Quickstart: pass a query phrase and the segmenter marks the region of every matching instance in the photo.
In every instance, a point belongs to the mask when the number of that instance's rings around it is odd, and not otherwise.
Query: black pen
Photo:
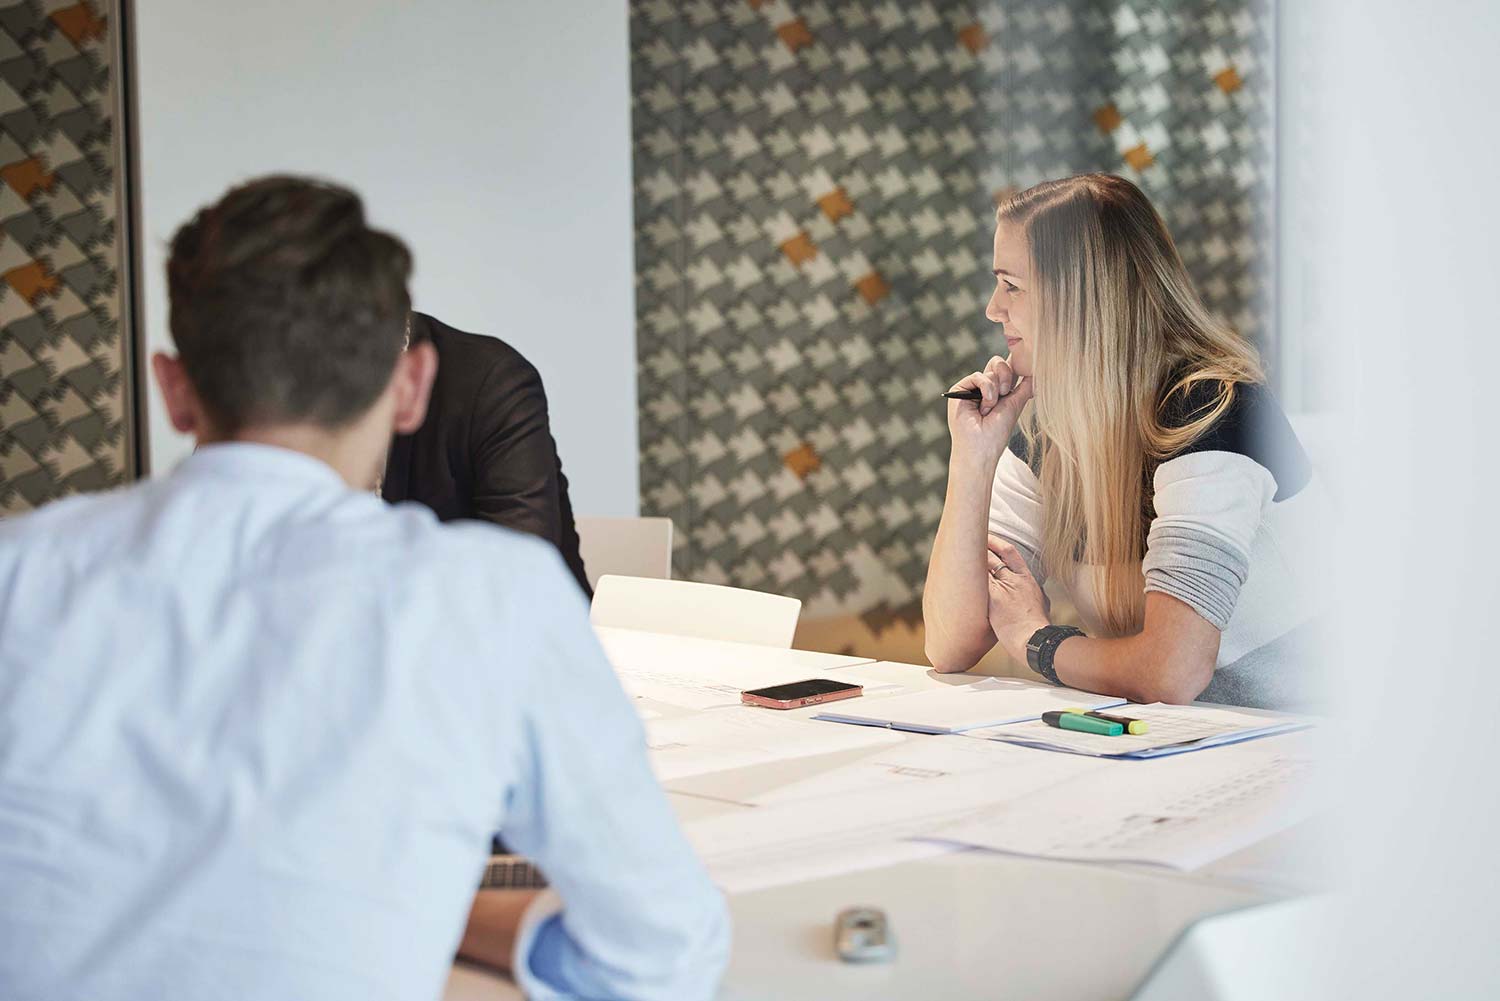
[[[943,393],[942,397],[946,399],[951,399],[971,401],[982,401],[982,390],[976,389],[963,390],[953,391]],[[1010,394],[1010,392],[999,394],[1002,399]],[[1015,387],[1010,391],[1013,392]]]

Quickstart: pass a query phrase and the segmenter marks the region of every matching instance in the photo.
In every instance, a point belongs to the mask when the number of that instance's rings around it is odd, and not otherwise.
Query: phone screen
[[[777,701],[789,701],[819,695],[825,695],[859,688],[859,685],[828,679],[811,679],[802,681],[752,690],[748,690],[745,694],[762,697]]]

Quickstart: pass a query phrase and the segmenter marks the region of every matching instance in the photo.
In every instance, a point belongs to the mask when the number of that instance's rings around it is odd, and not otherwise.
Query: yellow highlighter
[[[1107,714],[1096,711],[1089,711],[1078,708],[1067,708],[1065,712],[1085,715],[1109,722],[1117,723],[1124,727],[1126,733],[1130,735],[1143,735],[1149,732],[1149,725],[1146,721],[1122,716]]]

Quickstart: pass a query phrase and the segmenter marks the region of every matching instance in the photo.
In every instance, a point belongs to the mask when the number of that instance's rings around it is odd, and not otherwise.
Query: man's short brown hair
[[[174,235],[167,267],[171,332],[186,371],[202,403],[221,431],[234,432],[246,427],[308,422],[327,428],[340,428],[367,411],[388,383],[400,352],[410,302],[407,285],[412,265],[409,251],[397,237],[367,226],[361,201],[354,192],[333,184],[292,176],[269,176],[232,188],[216,203],[201,210]]]

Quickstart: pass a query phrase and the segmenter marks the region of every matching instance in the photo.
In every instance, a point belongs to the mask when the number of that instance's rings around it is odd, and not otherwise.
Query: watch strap
[[[1053,664],[1054,657],[1057,647],[1067,638],[1085,635],[1082,630],[1074,626],[1058,625],[1048,625],[1037,630],[1027,642],[1027,661],[1030,668],[1051,684],[1061,686]]]

